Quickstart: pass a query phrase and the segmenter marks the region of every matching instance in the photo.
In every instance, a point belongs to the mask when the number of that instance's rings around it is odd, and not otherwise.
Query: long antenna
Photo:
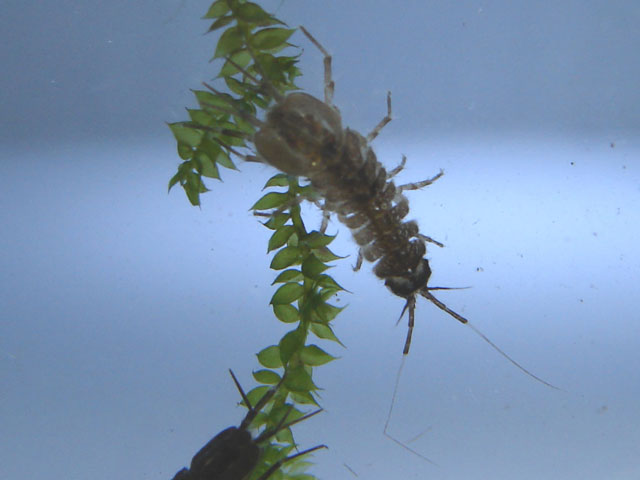
[[[560,391],[561,389],[542,379],[525,368],[507,354],[493,342],[483,333],[469,322],[467,319],[449,308],[443,303],[432,295],[425,287],[420,292],[421,295],[430,301],[439,308],[470,328],[496,351],[524,373],[539,382],[549,387]]]
[[[383,432],[384,435],[395,443],[427,462],[435,466],[440,466],[432,460],[416,451],[405,444],[388,433],[388,429],[395,403],[400,380],[403,368],[405,363],[406,355],[403,355],[400,367],[399,367],[395,383],[391,402],[387,418],[385,424]]]

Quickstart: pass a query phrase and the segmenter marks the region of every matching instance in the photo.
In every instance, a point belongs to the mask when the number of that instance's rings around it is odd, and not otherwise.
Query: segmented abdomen
[[[266,160],[283,170],[307,177],[314,188],[325,200],[325,208],[337,214],[340,221],[350,229],[364,259],[375,263],[374,272],[397,296],[408,297],[426,285],[430,272],[427,261],[422,258],[426,252],[425,242],[418,236],[418,225],[413,221],[402,222],[409,211],[408,201],[395,185],[362,135],[350,129],[342,129],[337,111],[307,94],[290,94],[281,105],[276,105],[267,115],[267,125],[256,139],[256,145]],[[279,145],[279,160],[265,151],[272,145]]]

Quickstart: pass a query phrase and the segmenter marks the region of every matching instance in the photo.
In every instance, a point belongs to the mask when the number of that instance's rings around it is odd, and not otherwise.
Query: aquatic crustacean
[[[198,451],[191,461],[190,468],[183,468],[174,476],[172,480],[245,480],[258,464],[261,453],[261,444],[275,435],[279,432],[315,415],[322,410],[317,410],[287,423],[287,418],[291,408],[274,427],[263,430],[259,435],[253,438],[249,430],[253,421],[265,405],[272,399],[282,382],[268,390],[260,399],[255,406],[252,406],[235,376],[230,369],[231,376],[249,411],[238,427],[232,426],[220,432]],[[284,464],[296,458],[322,448],[326,445],[319,445],[286,457],[274,463],[260,476],[258,480],[265,480]]]
[[[493,348],[523,372],[546,385],[557,388],[528,371],[504,352],[462,316],[449,308],[432,294],[432,290],[444,290],[450,288],[428,286],[431,270],[426,254],[426,243],[442,244],[420,233],[416,221],[403,221],[409,212],[409,203],[402,191],[419,189],[431,184],[443,175],[443,170],[432,178],[419,182],[396,186],[392,178],[405,166],[406,158],[394,169],[388,172],[378,160],[370,144],[391,119],[391,94],[387,94],[387,115],[365,136],[352,129],[343,127],[340,112],[333,104],[334,84],[332,77],[331,57],[327,51],[304,27],[299,27],[305,35],[324,55],[324,102],[305,92],[295,91],[284,95],[271,85],[263,73],[260,80],[228,58],[228,61],[274,100],[274,104],[268,109],[264,120],[239,110],[230,99],[205,82],[206,86],[229,106],[209,105],[213,109],[239,116],[257,129],[255,133],[246,137],[255,147],[255,155],[243,155],[228,145],[222,144],[228,150],[248,160],[266,163],[287,174],[306,177],[315,191],[324,201],[325,222],[329,213],[336,213],[339,220],[351,230],[354,239],[359,246],[359,254],[355,269],[359,269],[364,259],[375,263],[373,270],[393,294],[406,300],[400,319],[408,311],[408,329],[403,351],[404,356],[409,352],[415,320],[416,296],[422,296],[463,324],[467,325]],[[255,70],[261,71],[260,62],[254,57]],[[207,130],[211,127],[192,125]]]
[[[394,170],[387,172],[376,156],[369,144],[391,120],[391,95],[387,94],[387,114],[366,137],[352,129],[343,127],[340,113],[333,103],[334,84],[331,71],[331,56],[303,26],[299,28],[324,55],[324,102],[304,92],[293,92],[283,96],[264,79],[259,80],[237,66],[246,76],[262,86],[276,102],[267,112],[264,120],[234,110],[258,129],[249,140],[255,145],[256,155],[243,158],[268,163],[284,173],[308,178],[313,188],[324,199],[324,211],[336,213],[340,221],[351,229],[354,239],[360,248],[356,269],[360,268],[363,259],[376,263],[374,272],[394,294],[407,300],[404,309],[409,311],[409,327],[403,353],[409,352],[414,322],[415,298],[419,293],[463,323],[468,321],[433,297],[427,285],[431,272],[427,258],[425,242],[440,243],[420,233],[416,221],[402,221],[410,211],[408,201],[402,192],[421,188],[431,184],[443,175],[442,170],[433,178],[419,182],[396,186],[392,178],[403,168],[406,159]],[[220,94],[212,86],[205,84],[213,93]],[[256,60],[256,69],[261,68]]]

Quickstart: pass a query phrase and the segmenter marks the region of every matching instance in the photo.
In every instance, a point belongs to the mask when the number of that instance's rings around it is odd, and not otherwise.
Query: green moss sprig
[[[317,339],[340,342],[333,331],[332,322],[342,309],[328,302],[343,288],[327,272],[331,263],[341,258],[330,251],[329,246],[334,237],[317,230],[307,231],[301,215],[300,203],[303,199],[313,197],[312,187],[300,183],[299,178],[276,173],[265,185],[270,190],[252,206],[252,210],[269,218],[263,223],[272,233],[268,243],[268,252],[274,254],[269,268],[279,272],[272,285],[278,285],[270,301],[275,318],[292,327],[278,342],[262,349],[257,355],[260,368],[252,373],[259,385],[248,392],[247,397],[254,406],[272,386],[281,384],[277,391],[252,422],[252,429],[261,430],[278,426],[287,411],[289,422],[305,415],[298,407],[311,404],[318,405],[317,387],[313,377],[314,369],[336,358],[310,340],[310,334]],[[199,108],[187,109],[190,120],[168,124],[177,142],[178,154],[183,161],[169,182],[169,190],[178,184],[183,188],[191,204],[200,206],[200,195],[209,190],[203,178],[220,179],[219,166],[235,170],[234,155],[253,160],[250,140],[255,132],[255,125],[247,119],[258,115],[271,106],[273,89],[282,94],[298,89],[294,81],[301,74],[297,66],[298,55],[285,55],[293,46],[287,41],[295,31],[255,3],[239,0],[215,0],[203,18],[213,21],[208,32],[221,31],[212,60],[220,59],[222,65],[213,85],[205,84],[205,90],[193,90]],[[250,476],[250,480],[258,479],[270,466],[291,454],[296,445],[290,429],[283,429],[263,447],[260,462]],[[297,458],[274,473],[271,478],[304,480],[316,478],[303,472],[309,463],[302,458]],[[224,83],[226,91],[217,90],[218,83]]]

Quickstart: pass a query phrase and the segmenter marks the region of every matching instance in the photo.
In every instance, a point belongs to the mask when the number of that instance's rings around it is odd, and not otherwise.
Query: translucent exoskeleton
[[[264,430],[254,438],[249,430],[256,416],[275,394],[282,382],[268,390],[253,407],[235,376],[231,370],[229,370],[234,382],[243,400],[249,411],[238,427],[232,426],[220,432],[207,443],[193,458],[189,468],[183,468],[174,476],[172,480],[242,480],[247,479],[258,463],[262,449],[261,444],[283,430],[288,428],[321,412],[317,410],[287,423],[287,417],[291,409],[285,414],[277,425],[272,428]],[[282,459],[274,463],[260,476],[258,480],[265,480],[284,464],[301,456],[326,447],[325,445],[318,445]]]
[[[258,130],[245,140],[253,143],[256,154],[245,156],[225,145],[232,152],[248,160],[264,162],[287,174],[306,177],[314,189],[322,198],[325,218],[332,212],[350,229],[359,249],[356,269],[360,268],[363,259],[375,263],[373,270],[392,293],[406,300],[401,316],[408,311],[408,329],[403,351],[404,356],[409,353],[415,320],[416,297],[422,296],[463,324],[468,325],[498,352],[526,374],[547,385],[552,386],[524,368],[493,343],[464,317],[448,307],[430,292],[434,290],[445,290],[450,288],[428,286],[431,270],[426,254],[426,243],[442,244],[421,233],[415,220],[404,221],[409,212],[409,203],[403,191],[422,189],[442,177],[443,171],[426,180],[397,186],[392,179],[404,166],[406,159],[389,173],[378,160],[370,144],[391,120],[391,95],[387,94],[387,113],[366,136],[342,125],[342,118],[338,109],[333,105],[334,83],[332,77],[332,58],[326,50],[304,27],[299,27],[305,36],[322,52],[324,59],[324,101],[304,92],[295,91],[284,95],[271,86],[264,75],[259,79],[237,66],[247,78],[268,93],[275,102],[267,111],[264,120],[235,109],[231,101],[227,107],[210,107],[240,116]],[[226,98],[211,86],[204,85],[221,98]],[[256,69],[260,71],[260,63],[254,58]]]

